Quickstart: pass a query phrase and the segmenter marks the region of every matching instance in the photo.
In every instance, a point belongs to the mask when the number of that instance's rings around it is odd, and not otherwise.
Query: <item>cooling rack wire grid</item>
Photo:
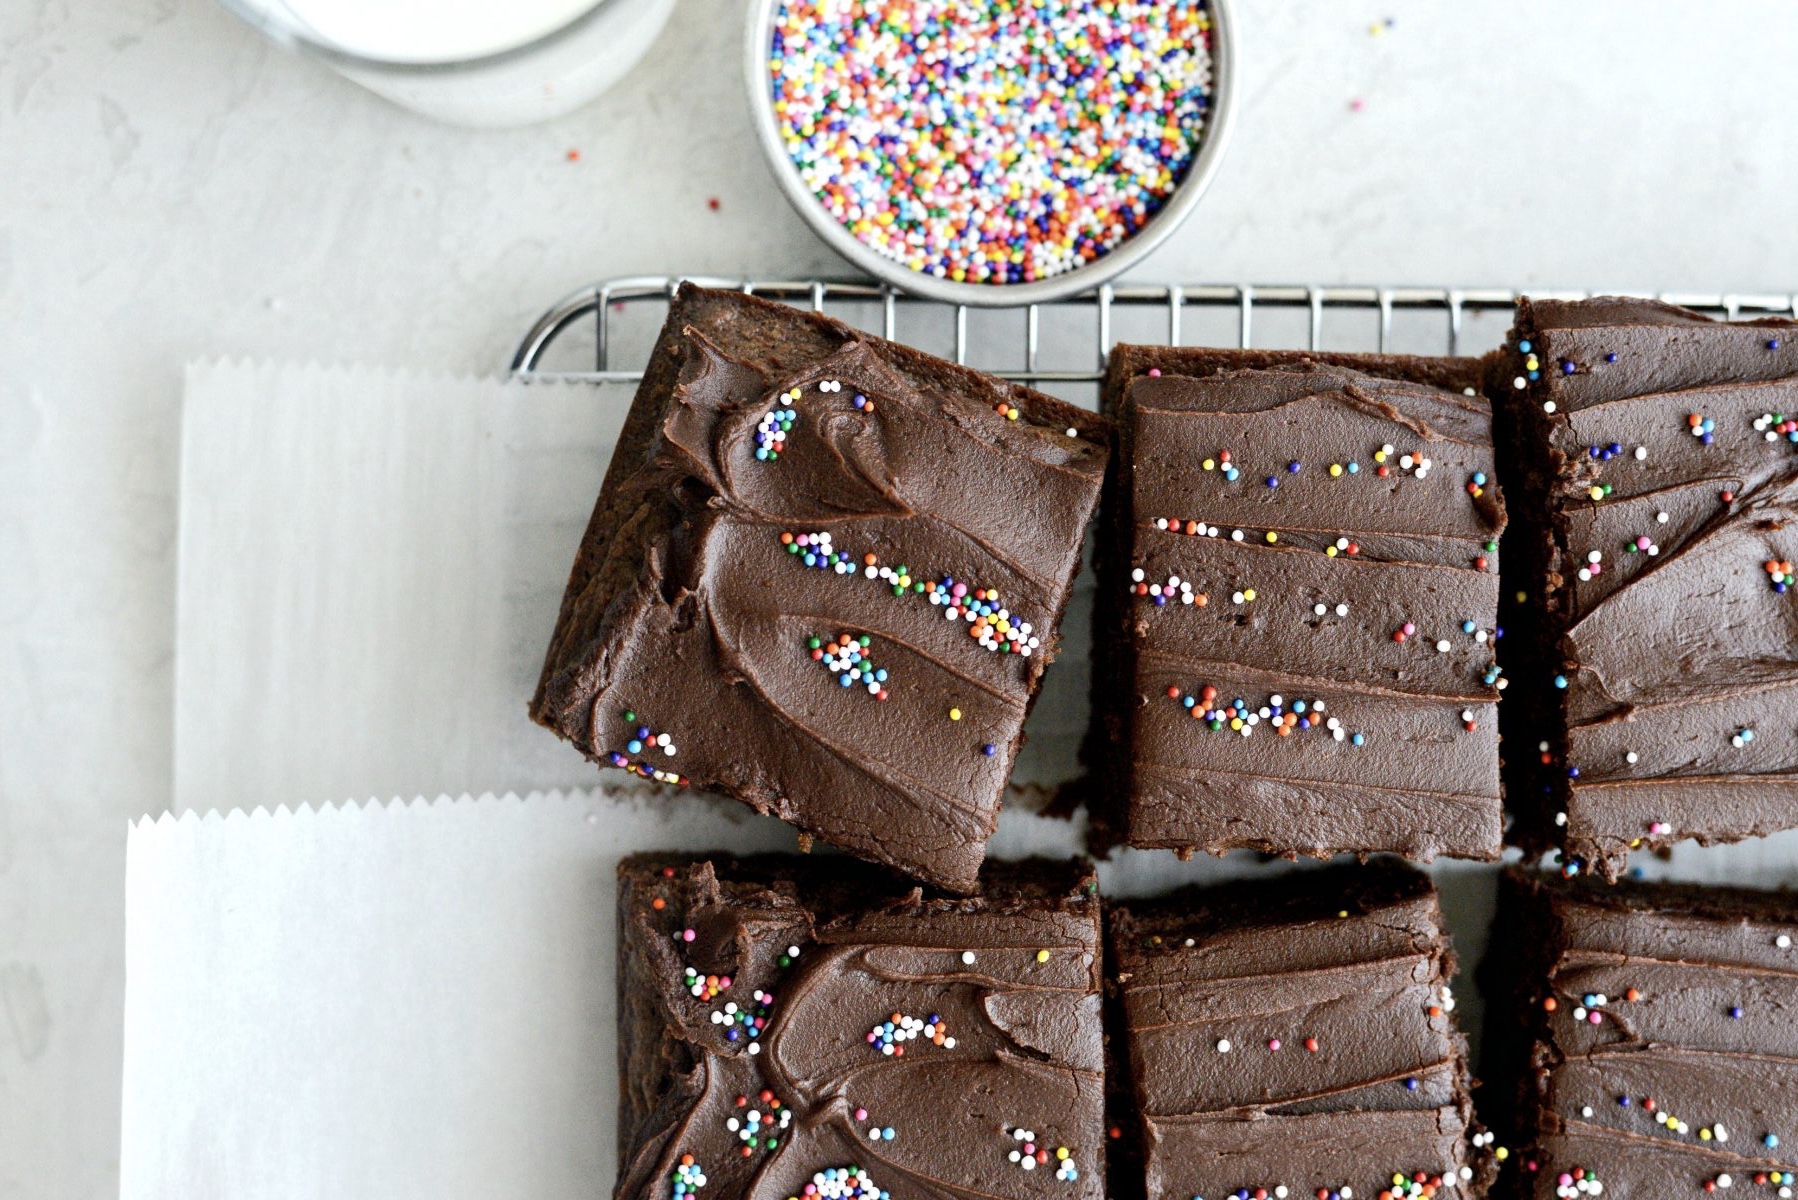
[[[1500,344],[1520,292],[1489,288],[1271,285],[1109,285],[1057,303],[990,309],[913,299],[874,282],[848,280],[777,281],[694,278],[700,285],[737,290],[826,313],[856,327],[1092,406],[1108,352],[1119,341],[1158,344],[1435,354],[1480,353]],[[580,289],[550,308],[533,324],[515,353],[510,370],[521,377],[604,383],[637,382],[680,275],[614,278]],[[1798,317],[1798,295],[1666,293],[1653,297],[1719,318]],[[1594,293],[1531,290],[1536,299],[1579,299]]]

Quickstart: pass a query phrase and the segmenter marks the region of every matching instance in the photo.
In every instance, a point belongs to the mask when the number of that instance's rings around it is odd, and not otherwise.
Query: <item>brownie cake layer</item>
[[[1506,511],[1495,482],[1489,406],[1470,384],[1454,392],[1415,379],[1478,380],[1478,364],[1363,356],[1355,361],[1388,377],[1295,354],[1237,354],[1254,366],[1186,376],[1144,365],[1158,356],[1130,347],[1113,370],[1111,403],[1121,439],[1103,541],[1101,744],[1088,756],[1108,763],[1121,802],[1114,835],[1134,845],[1221,851],[1242,846],[1279,854],[1394,851],[1413,857],[1496,857],[1502,839],[1496,701],[1503,682],[1495,666],[1498,546]],[[1231,361],[1220,353],[1162,352],[1179,369]]]
[[[973,888],[1041,673],[1050,658],[1108,456],[1108,425],[1092,413],[869,336],[831,319],[743,295],[682,286],[674,301],[578,554],[531,713],[600,763],[729,795],[842,847],[952,890]]]
[[[1519,838],[1527,847],[1563,844],[1565,869],[1616,876],[1631,849],[1661,847],[1684,838],[1724,842],[1798,825],[1798,728],[1773,717],[1798,691],[1798,591],[1788,587],[1798,546],[1798,323],[1716,323],[1698,314],[1651,301],[1607,298],[1584,302],[1521,302],[1498,378],[1515,459],[1509,480],[1532,551],[1517,562],[1532,611],[1515,622],[1505,657],[1518,686],[1510,701],[1543,725],[1534,781],[1518,798]]]
[[[1113,905],[1108,920],[1111,986],[1122,1011],[1120,1025],[1135,1114],[1134,1137],[1145,1200],[1240,1197],[1357,1197],[1480,1194],[1490,1179],[1484,1136],[1472,1123],[1465,1043],[1451,1016],[1454,958],[1429,878],[1406,866],[1384,862],[1366,867],[1333,868],[1249,884],[1180,892],[1161,900]]]
[[[1788,894],[1641,884],[1606,886],[1510,869],[1501,880],[1498,932],[1481,976],[1490,1000],[1485,1070],[1506,1094],[1481,1099],[1481,1112],[1510,1126],[1523,1149],[1513,1153],[1507,1193],[1546,1200],[1588,1196],[1701,1195],[1732,1187],[1754,1196],[1786,1196],[1798,1181],[1798,1130],[1790,1127],[1798,1102],[1798,951],[1798,899]]]
[[[628,858],[619,869],[622,1170],[614,1194],[621,1200],[691,1196],[702,1186],[705,1200],[788,1200],[816,1184],[819,1196],[1101,1200],[1105,1193],[1099,900],[1087,864],[1043,861],[989,865],[976,898],[931,899],[885,873],[842,860],[767,855],[739,861],[650,855]]]

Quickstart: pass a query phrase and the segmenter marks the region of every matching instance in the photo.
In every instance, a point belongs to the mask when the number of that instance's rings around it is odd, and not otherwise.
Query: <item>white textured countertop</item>
[[[0,7],[0,1196],[96,1198],[116,1194],[124,821],[168,800],[178,405],[183,362],[211,354],[499,369],[531,316],[561,294],[596,277],[636,272],[804,274],[839,269],[776,194],[744,118],[737,64],[741,0],[686,0],[648,60],[611,96],[555,125],[498,134],[431,126],[268,46],[204,0],[128,0],[90,5],[12,0]],[[1798,148],[1790,136],[1798,26],[1781,0],[1704,6],[1662,0],[1484,3],[1243,0],[1243,107],[1234,151],[1197,215],[1138,277],[1184,281],[1431,283],[1584,288],[1798,291]]]

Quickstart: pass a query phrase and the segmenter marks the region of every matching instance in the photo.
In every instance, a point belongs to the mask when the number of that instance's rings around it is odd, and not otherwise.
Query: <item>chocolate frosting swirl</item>
[[[1098,907],[1090,876],[1065,864],[1027,864],[991,880],[983,899],[932,900],[871,874],[790,860],[680,864],[671,876],[635,859],[621,871],[624,1041],[655,1046],[626,1071],[627,1087],[657,1061],[668,1063],[625,1115],[626,1154],[616,1193],[620,1200],[671,1196],[671,1180],[686,1155],[707,1174],[706,1200],[786,1200],[826,1169],[854,1165],[895,1196],[1096,1200],[1104,1194]],[[774,994],[760,1037],[727,1040],[712,1013],[758,992]],[[884,1054],[869,1031],[910,1018],[927,1027]],[[752,1147],[741,1132],[748,1112],[789,1114],[761,1127],[771,1131]],[[709,1000],[693,996],[686,969],[730,981]],[[1026,1170],[1009,1156],[1027,1145],[1045,1160]]]

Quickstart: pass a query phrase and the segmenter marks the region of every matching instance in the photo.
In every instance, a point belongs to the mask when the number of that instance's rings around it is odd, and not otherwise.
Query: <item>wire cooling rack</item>
[[[827,313],[862,329],[1080,401],[1095,397],[1108,352],[1119,341],[1161,344],[1449,354],[1482,352],[1500,344],[1518,292],[1483,288],[1256,285],[1108,285],[1063,302],[1006,309],[979,309],[911,298],[874,282],[847,280],[773,281],[693,278],[704,286],[733,289]],[[519,345],[510,368],[523,377],[609,383],[637,382],[679,276],[643,276],[612,279],[578,290],[542,314]],[[1724,319],[1798,315],[1798,294],[1664,294],[1653,297]],[[1531,290],[1535,298],[1579,299],[1593,293]]]

